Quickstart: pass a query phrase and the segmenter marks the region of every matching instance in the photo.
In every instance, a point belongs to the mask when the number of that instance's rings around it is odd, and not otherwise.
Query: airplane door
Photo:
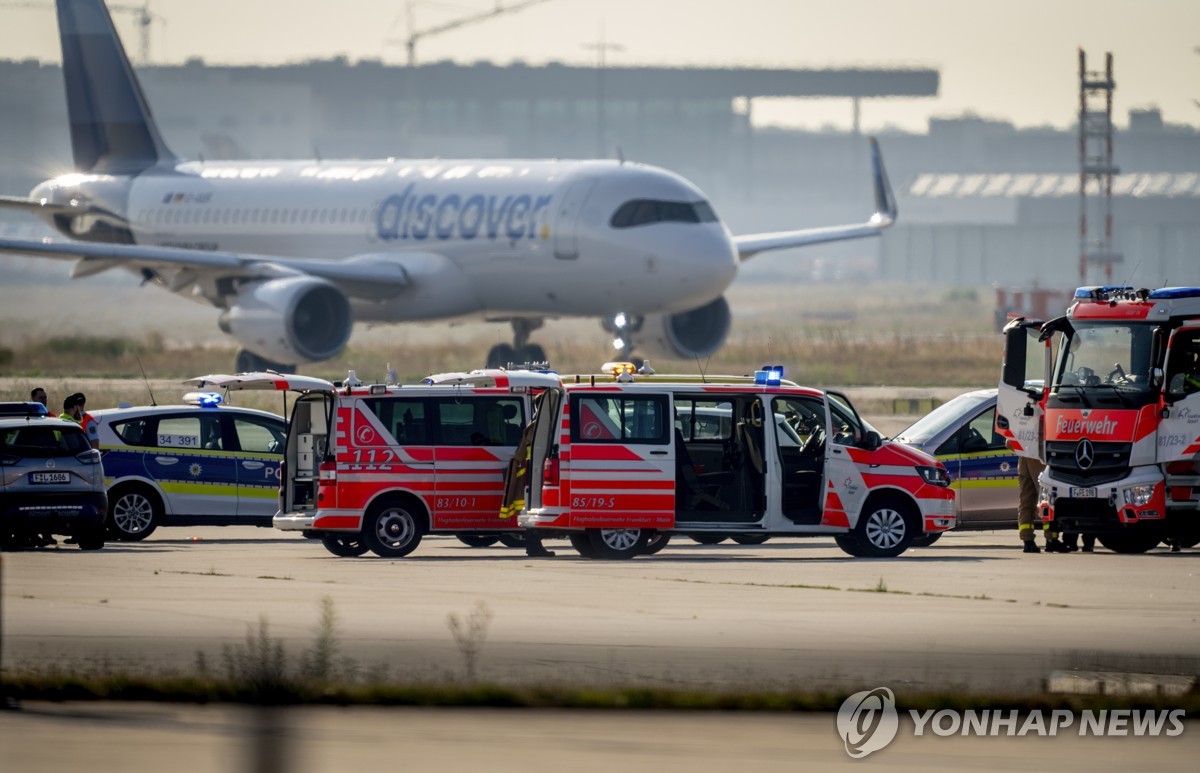
[[[1048,374],[1050,367],[1050,342],[1039,340],[1042,321],[1017,318],[1004,327],[1005,349],[1001,381],[998,386],[997,429],[1018,456],[1040,458],[1042,442],[1042,424],[1043,410],[1041,402],[1044,387],[1035,380]]]
[[[560,259],[575,259],[579,258],[578,235],[578,219],[584,203],[597,182],[594,178],[578,179],[571,183],[557,203],[554,216],[553,239],[554,257]]]
[[[1169,341],[1163,398],[1167,406],[1158,428],[1157,463],[1164,463],[1194,459],[1200,450],[1200,327],[1184,327],[1174,331]]]

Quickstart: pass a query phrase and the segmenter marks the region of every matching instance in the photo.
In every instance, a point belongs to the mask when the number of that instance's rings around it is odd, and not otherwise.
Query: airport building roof
[[[1080,194],[1080,179],[1078,174],[1027,173],[975,174],[927,174],[919,174],[908,187],[907,194],[912,197],[925,199],[1008,198],[1077,198]],[[1113,195],[1117,197],[1149,198],[1154,197],[1200,197],[1200,173],[1129,173],[1113,176]],[[1094,178],[1089,180],[1088,195],[1100,194],[1098,183]]]

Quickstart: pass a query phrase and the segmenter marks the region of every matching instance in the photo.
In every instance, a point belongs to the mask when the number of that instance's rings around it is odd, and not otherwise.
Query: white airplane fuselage
[[[52,202],[86,201],[125,220],[136,244],[295,258],[387,261],[393,255],[411,278],[411,285],[388,298],[352,301],[357,319],[365,321],[435,320],[471,316],[504,319],[674,312],[695,308],[719,297],[736,277],[737,252],[728,229],[714,216],[705,222],[654,222],[615,228],[612,218],[620,207],[636,200],[696,203],[711,213],[702,193],[685,179],[664,170],[640,164],[599,161],[481,160],[388,160],[380,161],[190,162],[148,170],[131,177],[71,174],[38,185],[31,197]],[[199,285],[178,288],[186,297],[214,303],[218,298]]]

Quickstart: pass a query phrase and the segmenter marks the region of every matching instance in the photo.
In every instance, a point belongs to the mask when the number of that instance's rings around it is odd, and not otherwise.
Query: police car
[[[99,435],[109,500],[108,531],[115,538],[128,541],[145,539],[160,525],[252,525],[269,527],[277,508],[279,473],[286,436],[285,420],[268,412],[222,404],[221,395],[207,392],[186,394],[183,405],[131,407],[91,411],[91,415],[99,422]]]
[[[997,389],[993,388],[965,393],[940,406],[898,434],[893,440],[922,451],[934,457],[946,467],[957,495],[958,518],[956,530],[981,530],[1014,528],[1016,524],[1017,496],[1017,455],[1005,446],[1005,440],[995,429]],[[916,544],[931,544],[939,535],[927,535],[923,543],[920,539]]]

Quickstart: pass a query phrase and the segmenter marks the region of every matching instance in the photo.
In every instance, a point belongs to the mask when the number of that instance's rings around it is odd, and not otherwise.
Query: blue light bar
[[[184,400],[185,404],[195,405],[204,408],[214,408],[219,406],[223,401],[223,397],[220,393],[210,392],[193,392],[185,395]]]
[[[1149,295],[1150,300],[1159,300],[1189,298],[1200,297],[1200,288],[1192,287],[1174,287],[1154,290]]]
[[[782,380],[784,369],[782,365],[763,365],[762,369],[755,371],[755,384],[771,386],[779,386]]]

